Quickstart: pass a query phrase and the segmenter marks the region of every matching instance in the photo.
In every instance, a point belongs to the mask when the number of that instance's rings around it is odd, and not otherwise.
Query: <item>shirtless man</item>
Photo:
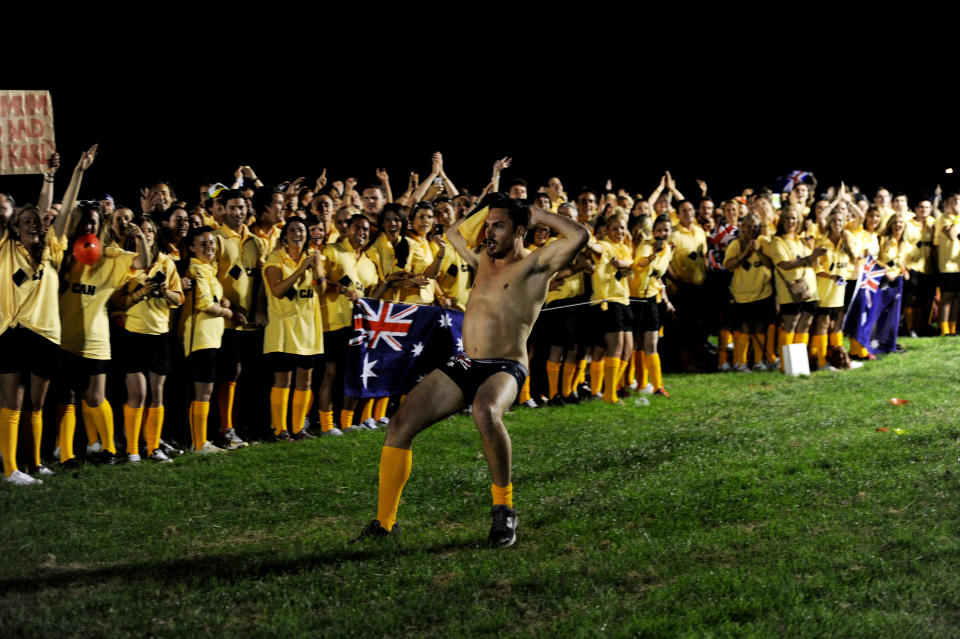
[[[477,207],[490,206],[483,224],[485,235],[480,254],[471,251],[459,227],[473,216],[459,219],[447,230],[447,238],[464,260],[476,269],[476,278],[466,309],[463,324],[463,352],[435,370],[411,391],[388,426],[379,469],[378,517],[363,529],[360,538],[389,536],[398,532],[396,517],[401,493],[412,466],[412,440],[419,432],[471,403],[474,420],[481,436],[484,453],[492,474],[493,522],[488,540],[493,547],[511,546],[516,540],[517,517],[512,505],[511,442],[501,417],[513,402],[527,374],[526,341],[547,294],[549,280],[562,267],[572,261],[589,238],[585,228],[573,221],[495,192]],[[548,227],[559,235],[557,240],[527,255],[523,243],[528,227],[540,224]]]

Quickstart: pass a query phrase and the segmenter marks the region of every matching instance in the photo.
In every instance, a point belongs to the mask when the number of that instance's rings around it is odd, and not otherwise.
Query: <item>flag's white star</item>
[[[462,338],[458,337],[456,343],[456,347],[458,352],[460,352],[464,351]]]
[[[872,341],[871,339],[870,345],[871,349],[877,350],[879,347],[879,342],[877,339],[873,339]]]
[[[416,377],[415,383],[420,383],[425,377],[425,375],[422,375],[422,374]]]
[[[450,318],[445,312],[440,315],[439,323],[441,327],[447,328],[451,327],[452,323]]]
[[[364,387],[365,389],[369,385],[367,381],[369,377],[374,377],[379,376],[373,372],[373,368],[378,362],[379,360],[369,361],[369,354],[364,355],[363,371],[361,375]]]
[[[421,341],[417,343],[412,346],[412,356],[415,357],[419,356],[423,352],[424,345]]]

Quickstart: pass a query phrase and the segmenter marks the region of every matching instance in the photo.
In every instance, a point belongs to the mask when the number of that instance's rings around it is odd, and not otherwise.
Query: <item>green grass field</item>
[[[483,547],[490,521],[489,476],[471,420],[461,416],[442,422],[419,437],[399,516],[403,532],[399,543],[348,544],[375,515],[377,464],[383,431],[289,444],[264,444],[229,454],[181,458],[174,464],[81,469],[26,490],[0,485],[0,637],[131,636],[429,636],[729,636],[940,637],[960,635],[960,480],[957,408],[960,339],[904,340],[908,353],[868,363],[864,369],[795,379],[772,373],[667,376],[670,399],[654,398],[650,406],[589,404],[566,408],[516,409],[506,419],[513,439],[515,500],[520,520],[517,546],[496,552]],[[906,406],[892,406],[891,396],[911,400]]]

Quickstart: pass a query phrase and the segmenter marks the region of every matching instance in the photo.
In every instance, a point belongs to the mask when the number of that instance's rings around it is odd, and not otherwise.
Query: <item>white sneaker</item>
[[[734,369],[733,368],[729,362],[726,362],[718,368],[719,373],[720,372],[730,372]]]
[[[841,370],[829,364],[825,367],[825,370],[830,371],[836,371]]]
[[[127,462],[130,463],[137,463],[141,462],[141,458],[140,455],[136,454],[128,454],[127,458]]]
[[[151,460],[162,463],[172,463],[172,460],[158,447],[149,457]]]
[[[863,362],[857,361],[850,361],[850,369],[858,369],[863,367]]]
[[[5,478],[5,482],[20,486],[38,485],[43,484],[43,480],[36,479],[16,469],[10,476]]]
[[[53,470],[46,466],[41,464],[36,471],[38,475],[46,476],[50,476],[54,475]]]
[[[638,386],[638,384],[637,380],[634,380],[629,386],[628,388],[632,391],[633,391],[637,390]]]
[[[742,364],[736,367],[736,371],[742,373],[751,373],[753,372],[746,364]]]
[[[649,383],[638,391],[642,394],[646,394],[651,395],[653,394],[655,389],[654,388],[652,384],[653,383]]]
[[[325,436],[342,436],[345,434],[339,428],[334,427],[329,430],[325,431],[321,431],[321,434]]]
[[[378,424],[382,427],[386,427],[389,423],[389,421],[390,421],[388,417],[383,417],[378,420]]]
[[[86,447],[86,451],[87,455],[99,454],[102,450],[101,442],[97,441],[92,444],[88,444]]]
[[[765,372],[770,370],[767,365],[762,361],[757,361],[753,367],[753,372]]]
[[[221,453],[225,450],[214,445],[210,441],[206,441],[202,447],[202,448],[195,452],[199,454],[204,454]]]
[[[530,399],[522,403],[522,405],[528,408],[536,408],[539,406],[533,398]]]
[[[378,426],[377,422],[371,417],[363,422],[367,429],[372,430],[377,430]]]

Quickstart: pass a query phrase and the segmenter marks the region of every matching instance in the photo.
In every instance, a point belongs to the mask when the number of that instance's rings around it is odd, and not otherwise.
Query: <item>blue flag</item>
[[[413,305],[360,298],[354,305],[354,335],[349,343],[345,376],[345,394],[351,397],[383,397],[407,392],[430,371],[463,350],[462,339],[463,313],[434,306]]]
[[[892,284],[885,276],[885,269],[872,258],[868,258],[866,263],[861,269],[856,289],[847,312],[844,323],[844,332],[856,340],[874,354],[892,352],[896,348],[903,288],[903,277],[898,277]]]
[[[793,170],[788,175],[779,177],[775,180],[774,187],[776,192],[783,193],[791,192],[796,185],[811,175],[809,172],[797,170]]]

